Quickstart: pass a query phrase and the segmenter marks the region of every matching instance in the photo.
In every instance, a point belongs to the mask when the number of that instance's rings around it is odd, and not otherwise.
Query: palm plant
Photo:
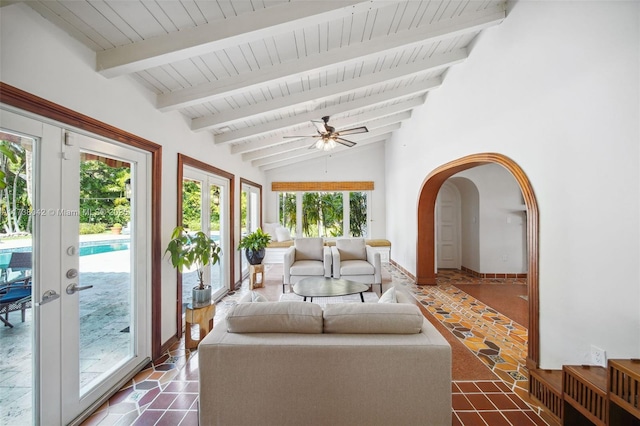
[[[203,232],[199,231],[189,234],[183,226],[179,226],[174,229],[169,243],[165,252],[170,254],[170,259],[173,266],[181,271],[195,266],[197,275],[198,285],[198,289],[203,290],[205,287],[203,276],[205,267],[210,264],[215,265],[220,259],[221,253],[221,249],[216,242]]]

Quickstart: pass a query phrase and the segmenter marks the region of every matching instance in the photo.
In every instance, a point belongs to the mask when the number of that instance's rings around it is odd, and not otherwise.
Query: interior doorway
[[[526,229],[528,274],[527,278],[529,306],[529,322],[527,368],[536,368],[539,361],[539,270],[538,262],[539,254],[538,230],[539,218],[537,202],[533,189],[526,175],[519,165],[509,158],[501,154],[493,153],[481,153],[464,157],[445,164],[437,168],[429,174],[423,183],[420,193],[418,204],[418,236],[416,250],[416,285],[436,285],[436,223],[435,210],[437,197],[441,187],[448,178],[464,170],[486,164],[497,164],[503,166],[513,175],[521,190],[524,199],[526,215]]]

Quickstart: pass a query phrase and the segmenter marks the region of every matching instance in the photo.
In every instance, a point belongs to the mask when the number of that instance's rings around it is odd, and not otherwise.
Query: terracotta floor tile
[[[486,382],[482,381],[484,382],[476,382],[476,384],[483,392],[488,393],[502,392],[494,382]]]
[[[169,408],[170,409],[181,409],[186,410],[190,408],[193,404],[197,397],[197,394],[179,394]]]
[[[189,411],[185,416],[181,422],[179,426],[198,426],[199,424],[198,414],[197,411]]]
[[[171,410],[172,411],[166,411],[156,424],[156,426],[175,426],[180,424],[180,423],[187,413],[186,411],[179,410],[175,411]]]
[[[140,416],[133,424],[133,426],[151,426],[155,424],[160,418],[164,414],[164,410],[145,410]]]
[[[519,409],[518,405],[516,405],[514,401],[506,395],[502,393],[491,393],[486,395],[496,407],[500,410]]]
[[[456,412],[461,422],[465,426],[489,426],[482,418],[477,412],[467,411],[461,412]]]
[[[523,411],[517,410],[512,411],[502,411],[502,414],[513,424],[519,426],[535,426],[535,424],[531,418]]]
[[[511,423],[498,411],[483,411],[479,413],[479,414],[489,426],[511,426]]]
[[[466,397],[462,394],[453,394],[452,397],[452,404],[453,410],[473,410],[474,408],[473,406]]]
[[[466,396],[475,409],[479,411],[484,410],[496,410],[496,408],[488,398],[483,394],[468,394],[464,396]]]
[[[172,393],[160,393],[151,404],[148,409],[167,409],[173,402],[176,398],[178,394]]]
[[[475,382],[456,382],[456,383],[462,392],[466,393],[470,393],[475,392],[479,393],[482,391],[476,386]]]

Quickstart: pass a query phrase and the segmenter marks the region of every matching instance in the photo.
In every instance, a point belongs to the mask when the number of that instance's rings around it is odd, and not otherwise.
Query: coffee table
[[[364,299],[363,292],[369,290],[369,285],[344,279],[340,279],[321,277],[307,277],[294,284],[292,289],[295,294],[302,296],[305,302],[309,296],[311,303],[314,297],[325,297],[342,296],[351,294],[360,293],[361,300],[364,304]]]

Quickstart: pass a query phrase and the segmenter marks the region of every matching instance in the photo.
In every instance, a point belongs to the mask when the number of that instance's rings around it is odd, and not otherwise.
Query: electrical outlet
[[[507,262],[508,260],[508,256],[507,254],[503,254],[502,256],[502,260],[503,262]]]
[[[591,363],[598,366],[606,367],[606,351],[597,347],[592,345],[591,348]]]

